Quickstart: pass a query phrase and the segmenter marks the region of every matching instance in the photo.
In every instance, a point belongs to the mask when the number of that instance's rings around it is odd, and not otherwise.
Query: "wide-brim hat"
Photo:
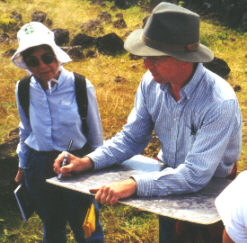
[[[199,15],[185,8],[170,3],[162,2],[154,8],[143,29],[138,29],[132,32],[127,38],[124,44],[125,49],[131,53],[138,56],[170,56],[182,61],[191,62],[208,62],[213,60],[214,56],[211,50],[200,42],[199,38],[200,26],[200,19]]]
[[[56,45],[55,40],[54,33],[50,30],[43,24],[39,22],[30,22],[21,27],[17,34],[17,38],[19,43],[19,46],[17,50],[14,54],[11,59],[14,64],[19,68],[28,69],[28,68],[25,63],[21,54],[24,51],[32,47],[43,45],[47,45],[50,46],[54,53],[58,62],[62,64],[63,64],[67,63],[71,61],[71,59],[68,54],[64,51],[58,46]]]

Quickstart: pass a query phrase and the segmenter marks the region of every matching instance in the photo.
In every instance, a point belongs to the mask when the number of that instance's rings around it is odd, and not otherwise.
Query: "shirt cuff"
[[[135,175],[131,177],[136,181],[137,185],[137,196],[146,197],[151,197],[153,193],[154,183],[154,179],[152,175],[151,174],[153,173],[147,173],[149,174],[141,175]]]
[[[18,146],[17,151],[17,152],[19,159],[19,167],[25,169],[27,166],[27,161],[29,153],[30,152],[29,149],[26,149],[25,153],[24,154],[21,150],[20,152],[20,146]]]
[[[26,160],[19,158],[19,168],[21,168],[25,169],[26,167]]]
[[[93,163],[94,170],[97,170],[102,169],[111,165],[115,163],[112,162],[109,162],[109,164],[105,156],[104,155],[104,154],[99,153],[96,151],[98,150],[94,151],[87,155],[92,161]]]

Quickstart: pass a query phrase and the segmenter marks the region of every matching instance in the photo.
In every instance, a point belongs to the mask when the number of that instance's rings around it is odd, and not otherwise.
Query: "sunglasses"
[[[25,59],[24,61],[25,63],[28,67],[36,67],[40,65],[40,61],[37,57],[33,56],[31,56],[26,58]],[[43,62],[45,64],[52,64],[50,63],[54,62],[55,58],[54,54],[46,53],[41,56],[42,63]]]

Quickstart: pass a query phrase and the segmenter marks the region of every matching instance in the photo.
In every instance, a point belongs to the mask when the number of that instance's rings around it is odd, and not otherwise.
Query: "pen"
[[[73,140],[71,139],[67,148],[67,149],[64,159],[63,159],[61,167],[65,166],[66,164],[67,166],[68,153],[70,150],[73,143]],[[62,178],[62,173],[59,173],[58,178],[60,181]]]

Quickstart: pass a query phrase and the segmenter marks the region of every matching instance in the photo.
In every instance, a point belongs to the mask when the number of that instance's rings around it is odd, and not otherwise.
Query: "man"
[[[199,15],[184,8],[168,3],[163,2],[155,7],[144,28],[136,30],[129,35],[125,42],[125,49],[135,55],[143,56],[145,65],[149,70],[143,77],[136,95],[135,105],[123,130],[110,140],[102,147],[82,159],[69,155],[69,165],[60,169],[61,162],[64,156],[64,152],[55,160],[54,169],[56,173],[61,172],[65,175],[69,175],[72,171],[77,172],[94,168],[96,170],[118,163],[142,152],[147,145],[154,129],[161,143],[161,150],[158,155],[159,160],[163,162],[166,168],[160,172],[150,173],[143,175],[134,176],[123,181],[113,183],[90,191],[97,193],[94,198],[104,204],[113,205],[120,199],[136,195],[146,197],[195,192],[203,188],[213,176],[224,177],[230,174],[236,162],[239,158],[241,149],[241,113],[235,93],[227,82],[205,68],[201,63],[211,61],[214,57],[210,50],[199,42]],[[171,222],[163,217],[160,217],[160,242],[172,242],[174,235],[169,235]]]
[[[225,226],[225,229],[223,235],[223,243],[232,243],[236,242],[239,243],[243,243],[247,242],[247,194],[246,190],[247,180],[247,171],[242,171],[238,176],[231,184],[227,186],[224,190],[216,199],[215,203],[218,211]]]

